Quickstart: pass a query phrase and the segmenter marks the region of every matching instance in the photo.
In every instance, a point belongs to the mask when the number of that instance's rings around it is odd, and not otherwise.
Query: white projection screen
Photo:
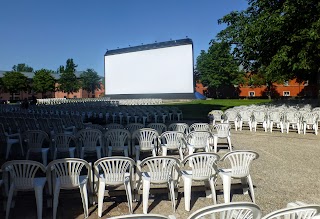
[[[174,96],[174,94],[194,94],[193,63],[193,47],[191,39],[187,40],[179,40],[121,49],[108,51],[105,56],[105,93],[107,96],[111,95],[126,95],[130,98],[130,95],[157,95],[161,97],[161,94],[170,94]]]

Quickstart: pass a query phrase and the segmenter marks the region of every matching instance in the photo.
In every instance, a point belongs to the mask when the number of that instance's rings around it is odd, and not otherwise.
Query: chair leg
[[[98,217],[101,217],[102,215],[103,202],[105,189],[105,182],[104,182],[101,180],[100,182],[99,180],[98,196]]]
[[[168,184],[170,193],[171,200],[172,204],[173,212],[175,212],[176,205],[175,194],[174,185],[174,181],[171,179]]]
[[[232,151],[232,147],[230,135],[229,137],[228,135],[227,139],[229,146],[230,153]]]
[[[133,214],[131,213],[133,213],[132,200],[132,191],[131,182],[129,178],[130,177],[126,178],[124,183],[127,197],[128,205],[129,209],[129,213]]]
[[[11,144],[7,143],[6,157],[6,160],[8,160],[11,148]]]
[[[192,179],[190,178],[185,177],[183,178],[184,182],[184,191],[185,205],[185,209],[186,211],[190,211],[190,205],[191,197],[191,193]]]
[[[142,180],[143,182],[143,213],[146,214],[148,213],[148,201],[149,197],[150,185],[150,181],[146,179],[143,178]]]
[[[70,150],[69,152],[69,156],[72,158],[74,158],[74,153],[75,155],[74,150]]]
[[[6,219],[9,219],[9,216],[11,205],[12,200],[14,191],[14,185],[11,185],[10,188],[8,195],[6,210]]]
[[[223,187],[224,199],[225,203],[229,203],[230,202],[230,198],[231,184],[231,177],[228,176],[223,174],[220,174],[221,177],[223,181]]]
[[[217,153],[217,149],[218,137],[216,136],[212,137],[214,138],[214,153]]]
[[[124,155],[125,157],[129,157],[129,155],[128,148],[127,148],[125,149],[124,150]]]
[[[43,165],[46,166],[47,166],[47,159],[48,151],[42,151],[42,157]]]
[[[60,184],[58,180],[57,183],[55,186],[53,196],[53,219],[56,219],[57,210],[59,199],[60,188]]]
[[[167,147],[165,146],[160,147],[162,148],[162,156],[167,156]]]
[[[248,190],[250,190],[246,187],[248,184],[247,178],[241,178],[241,183],[243,187],[243,194],[248,194]]]
[[[255,198],[253,184],[252,179],[250,175],[247,176],[247,177],[250,191],[253,203],[255,203]]]
[[[80,191],[83,205],[85,218],[89,217],[88,216],[88,200],[87,187],[87,183],[82,183],[84,184],[80,184]]]
[[[185,158],[183,158],[183,153],[182,148],[177,149],[179,150],[179,153],[181,161]]]
[[[212,176],[209,180],[211,190],[212,194],[213,204],[217,204],[216,194],[215,185],[215,180]]]
[[[96,148],[97,155],[97,158],[100,159],[101,157],[101,147],[102,146]]]
[[[37,186],[33,189],[35,189],[35,195],[37,207],[37,213],[38,219],[42,219],[42,215],[43,203],[43,186]]]
[[[138,161],[140,157],[140,150],[137,146],[135,152],[136,150],[136,161]]]

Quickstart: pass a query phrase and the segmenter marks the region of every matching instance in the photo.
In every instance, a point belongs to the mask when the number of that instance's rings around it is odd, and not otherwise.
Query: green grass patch
[[[182,102],[169,104],[165,104],[165,105],[170,106],[175,106],[179,108],[183,113],[184,119],[188,120],[192,120],[207,121],[207,114],[212,110],[223,110],[223,111],[229,108],[231,108],[235,106],[245,105],[258,104],[267,103],[271,101],[267,99],[214,99],[212,100],[195,100],[188,102]]]

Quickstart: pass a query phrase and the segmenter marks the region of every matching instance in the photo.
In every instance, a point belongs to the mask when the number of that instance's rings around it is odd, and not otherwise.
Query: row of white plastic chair
[[[216,204],[216,192],[215,183],[219,174],[223,181],[224,198],[226,203],[230,202],[230,198],[231,178],[240,179],[242,183],[248,182],[250,191],[254,203],[255,201],[253,186],[249,169],[250,163],[259,156],[256,152],[250,151],[235,151],[226,154],[220,161],[229,163],[230,169],[218,169],[219,155],[214,153],[198,153],[188,156],[181,162],[177,158],[168,156],[150,157],[136,163],[131,158],[123,157],[107,157],[97,160],[92,166],[95,175],[91,175],[91,166],[87,161],[76,158],[68,158],[51,161],[47,167],[35,161],[23,160],[7,161],[2,167],[5,190],[7,197],[6,219],[9,218],[10,209],[13,196],[17,191],[34,190],[36,197],[38,218],[42,218],[42,208],[43,190],[47,181],[50,195],[53,193],[53,218],[56,218],[59,195],[60,189],[80,189],[85,217],[88,217],[88,202],[92,203],[93,197],[89,196],[89,202],[87,188],[92,192],[97,194],[98,200],[98,217],[102,216],[103,199],[106,186],[115,186],[124,185],[128,202],[129,212],[133,214],[133,209],[132,205],[134,193],[139,200],[138,191],[142,189],[143,212],[147,215],[148,209],[148,201],[151,184],[163,184],[168,186],[173,212],[176,208],[176,193],[179,186],[180,175],[184,182],[185,211],[190,211],[191,189],[193,181],[204,181],[209,183],[213,203]],[[46,173],[46,177],[37,177],[38,171]],[[136,177],[134,171],[136,166]],[[243,189],[247,192],[247,187]]]

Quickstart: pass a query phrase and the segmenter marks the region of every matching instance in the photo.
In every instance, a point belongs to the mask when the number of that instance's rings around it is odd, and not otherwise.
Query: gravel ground
[[[259,153],[260,157],[252,163],[251,175],[255,186],[255,192],[256,202],[260,207],[264,215],[272,211],[285,207],[287,203],[299,200],[308,203],[320,204],[320,173],[319,169],[320,165],[320,135],[317,136],[312,133],[302,134],[298,134],[292,131],[288,134],[283,134],[276,130],[272,133],[266,133],[261,130],[254,132],[245,130],[241,131],[232,131],[232,144],[235,150],[253,150]],[[154,199],[149,199],[149,212],[159,214],[168,215],[172,214],[179,218],[186,218],[193,212],[201,208],[212,204],[212,200],[205,197],[205,193],[200,191],[192,192],[191,209],[190,213],[184,210],[184,201],[183,194],[179,194],[177,202],[177,209],[175,213],[172,210],[171,203],[167,198],[167,194],[157,194]],[[84,218],[80,195],[64,195],[62,193],[58,209],[58,218]],[[11,210],[10,218],[36,218],[36,206],[33,194],[25,195],[21,194],[16,200],[16,207]],[[128,213],[128,209],[125,196],[120,196],[116,198],[105,198],[102,218],[121,215]],[[242,194],[236,191],[232,198],[232,201],[251,201],[250,196],[246,194]],[[90,212],[90,219],[97,218],[97,206],[91,206],[89,210]],[[43,218],[52,218],[52,209],[44,207],[43,214]],[[134,213],[142,213],[142,203],[138,202],[134,204]],[[223,194],[218,192],[218,203],[223,203]],[[222,149],[217,153],[222,156],[228,151],[224,149]],[[4,218],[4,213],[2,208],[0,211],[0,218]],[[222,184],[219,178],[217,184]]]

